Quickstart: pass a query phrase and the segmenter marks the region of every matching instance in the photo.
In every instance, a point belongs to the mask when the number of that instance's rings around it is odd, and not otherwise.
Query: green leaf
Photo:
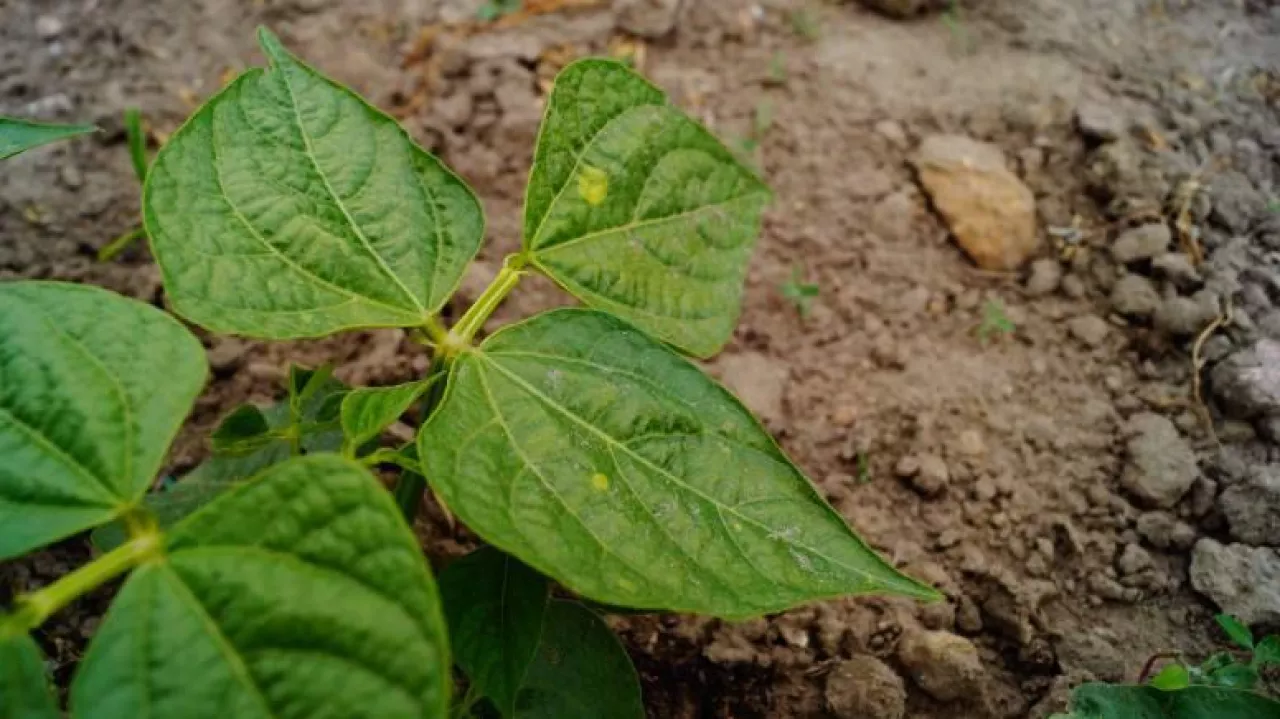
[[[1254,665],[1260,668],[1273,665],[1280,665],[1280,635],[1271,635],[1266,637],[1258,643],[1254,651],[1253,659]]]
[[[528,260],[585,303],[610,312],[698,357],[713,354],[730,338],[739,314],[746,268],[760,227],[760,217],[771,196],[768,188],[710,133],[669,104],[663,92],[619,62],[591,58],[571,64],[557,77],[542,125],[526,195],[524,245]]]
[[[346,394],[341,405],[341,422],[347,447],[354,449],[375,438],[387,427],[404,414],[429,386],[428,382],[424,381],[389,387],[359,388]]]
[[[251,477],[270,466],[290,459],[291,451],[287,442],[277,441],[247,455],[219,455],[212,457],[167,488],[148,494],[142,504],[153,513],[159,528],[167,529],[208,503],[236,484]],[[116,521],[95,529],[91,536],[93,544],[102,552],[110,551],[127,540],[127,535],[123,523]]]
[[[513,716],[519,719],[643,719],[645,715],[638,678],[630,659],[618,640],[599,616],[575,601],[553,600],[547,609],[542,640],[520,691]]]
[[[440,575],[439,583],[456,662],[477,689],[507,717],[514,715],[517,696],[534,661],[543,633],[543,624],[550,596],[550,588],[546,579],[517,560],[490,547],[486,547],[452,563]]]
[[[0,719],[60,719],[61,713],[58,709],[47,678],[42,652],[30,636],[24,633],[14,636],[0,635]]]
[[[0,160],[7,159],[35,147],[75,136],[96,132],[98,128],[92,125],[71,125],[40,123],[0,116]]]
[[[588,598],[608,604],[737,617],[773,612],[816,599],[868,592],[894,592],[928,600],[939,595],[897,572],[859,540],[741,404],[695,366],[622,321],[594,310],[567,309],[549,312],[503,330],[456,359],[443,402],[419,433],[419,451],[433,488],[469,527],[489,542]]]
[[[1252,649],[1254,645],[1253,635],[1249,628],[1237,618],[1228,614],[1220,614],[1215,616],[1215,620],[1231,640],[1243,649]]]
[[[73,717],[100,719],[151,717],[266,719],[277,717],[330,717],[382,719],[445,717],[450,686],[448,647],[437,593],[416,540],[381,485],[356,464],[329,454],[289,460],[238,486],[178,525],[168,536],[165,556],[136,570],[120,592],[88,650],[70,691]]]
[[[1150,681],[1151,686],[1164,691],[1171,691],[1186,688],[1191,682],[1187,668],[1181,664],[1176,662],[1165,665]]]
[[[260,408],[251,404],[239,406],[225,417],[211,435],[211,442],[214,449],[219,452],[239,452],[256,450],[273,440],[270,424]]]
[[[143,496],[157,472],[170,443],[203,386],[208,368],[202,346],[184,327],[158,309],[90,286],[45,282],[0,283],[0,457],[0,559],[6,559],[111,520]]]
[[[294,58],[269,31],[259,30],[259,41],[272,67],[246,71],[199,109],[159,152],[149,172],[144,199],[144,219],[174,310],[213,331],[276,339],[320,336],[358,327],[419,326],[446,302],[477,250],[483,235],[483,211],[469,188],[443,164],[417,146],[391,117]]]
[[[1153,687],[1088,683],[1077,688],[1072,695],[1072,716],[1076,719],[1280,719],[1280,703],[1257,694],[1236,689],[1194,686],[1179,691],[1165,692]]]
[[[1209,676],[1209,683],[1218,686],[1241,689],[1252,689],[1256,684],[1259,678],[1257,669],[1250,665],[1238,663],[1234,663],[1215,671]]]
[[[147,155],[147,135],[143,127],[140,109],[132,107],[125,110],[123,118],[130,158],[136,177],[141,185],[145,183],[149,162]]]

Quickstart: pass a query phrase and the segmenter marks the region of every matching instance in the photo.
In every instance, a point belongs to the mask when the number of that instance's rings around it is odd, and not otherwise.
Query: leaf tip
[[[278,37],[269,29],[264,24],[257,27],[256,33],[259,45],[266,57],[274,64],[278,63],[282,60],[290,58],[290,54]]]

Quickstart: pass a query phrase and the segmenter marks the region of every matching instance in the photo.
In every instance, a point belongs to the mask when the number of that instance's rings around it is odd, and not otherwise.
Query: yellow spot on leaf
[[[584,166],[579,176],[578,185],[579,194],[589,205],[598,206],[606,199],[608,191],[608,175],[602,170],[589,166]]]
[[[609,486],[609,479],[605,474],[597,473],[591,477],[591,482],[594,488],[599,491],[606,491]]]
[[[636,585],[632,582],[624,578],[619,578],[617,581],[618,586],[624,590],[630,592],[636,590]]]

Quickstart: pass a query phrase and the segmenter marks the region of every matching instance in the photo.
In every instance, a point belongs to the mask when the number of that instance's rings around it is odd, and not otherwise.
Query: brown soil
[[[1087,676],[1133,680],[1146,655],[1172,647],[1196,655],[1219,641],[1209,622],[1214,607],[1187,587],[1188,550],[1145,544],[1134,527],[1142,509],[1122,490],[1127,418],[1145,410],[1167,414],[1204,451],[1213,446],[1192,400],[1186,347],[1112,317],[1105,337],[1090,347],[1067,329],[1073,317],[1102,316],[1114,267],[1062,254],[1049,229],[1076,227],[1091,245],[1105,245],[1123,225],[1110,203],[1118,188],[1097,186],[1094,145],[1075,126],[1076,109],[1093,101],[1150,125],[1150,145],[1185,137],[1165,128],[1171,104],[1206,82],[1226,94],[1246,92],[1217,84],[1228,68],[1252,72],[1280,61],[1280,18],[1266,2],[1183,3],[1142,0],[971,0],[958,24],[931,15],[909,22],[888,20],[853,3],[689,0],[675,33],[643,44],[642,70],[731,143],[753,136],[759,112],[774,118],[753,156],[777,194],[750,274],[743,321],[730,348],[708,367],[743,395],[853,526],[895,562],[946,591],[947,603],[931,606],[878,598],[835,601],[741,624],[691,617],[631,617],[613,620],[638,664],[651,717],[895,717],[894,672],[905,677],[906,717],[1045,717],[1068,682]],[[546,79],[572,55],[614,51],[623,40],[612,7],[567,11],[472,35],[448,29],[425,44],[422,29],[474,16],[475,1],[338,3],[328,0],[0,1],[0,113],[94,120],[108,130],[95,138],[34,152],[7,163],[0,178],[0,278],[39,277],[90,282],[159,304],[159,276],[142,246],[110,265],[94,262],[95,250],[136,223],[138,198],[117,117],[124,106],[141,105],[160,140],[231,70],[257,63],[252,26],[267,22],[303,56],[397,114],[408,128],[473,184],[489,213],[490,242],[458,301],[470,300],[518,241],[520,204]],[[1077,285],[1032,296],[1018,274],[978,271],[953,243],[916,182],[908,161],[921,138],[942,131],[998,144],[1036,197],[1045,257],[1062,257]],[[175,472],[199,461],[211,424],[236,404],[275,396],[286,363],[336,362],[345,381],[379,384],[412,378],[426,369],[426,357],[399,332],[370,332],[305,343],[260,343],[207,336],[216,376],[172,455]],[[100,595],[61,616],[40,635],[64,679],[103,607]],[[892,667],[874,713],[845,707],[845,661],[870,654]],[[41,584],[87,555],[77,541],[0,569],[10,592]],[[981,667],[970,673],[960,650],[917,662],[924,629],[956,633],[974,643]],[[498,313],[497,324],[567,300],[548,282],[532,281]],[[471,541],[430,513],[419,529],[436,559]],[[779,291],[795,270],[822,289],[806,318]],[[1221,531],[1206,509],[1193,491],[1174,511],[1203,532]],[[997,302],[1017,330],[981,339],[978,328]],[[789,17],[798,9],[811,14],[819,36],[802,38]],[[1265,96],[1255,103],[1274,139],[1275,115]],[[62,21],[57,33],[35,30],[45,15]],[[945,691],[929,673],[950,668]]]

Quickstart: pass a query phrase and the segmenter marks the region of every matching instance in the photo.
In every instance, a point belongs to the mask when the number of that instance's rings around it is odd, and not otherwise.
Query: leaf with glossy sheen
[[[1234,689],[1198,686],[1166,692],[1152,687],[1095,683],[1088,683],[1077,688],[1072,695],[1072,719],[1280,719],[1280,703],[1251,692]]]
[[[354,719],[444,718],[450,687],[448,647],[438,597],[417,542],[379,482],[357,465],[330,454],[292,459],[239,486],[177,525],[167,536],[166,555],[137,569],[121,590],[89,649],[71,689],[72,715],[78,719],[132,719],[143,716],[191,719],[308,719],[315,716]]]
[[[203,386],[207,370],[203,347],[179,322],[155,308],[90,286],[45,282],[0,282],[0,458],[0,559],[6,559],[108,521],[143,496],[157,472],[170,443]]]
[[[28,634],[7,637],[0,633],[0,719],[60,719],[61,715],[50,689],[41,650]]]
[[[492,544],[593,600],[615,605],[740,617],[766,614],[816,599],[867,592],[893,592],[932,600],[936,593],[897,572],[858,538],[736,399],[693,365],[626,323],[598,311],[569,309],[546,313],[505,329],[456,359],[444,401],[419,434],[419,451],[433,488],[468,526]]]
[[[441,307],[457,285],[483,237],[483,214],[471,190],[441,162],[415,145],[393,119],[290,55],[273,35],[262,29],[258,36],[271,68],[247,70],[199,109],[160,151],[148,175],[144,200],[144,220],[175,311],[212,330],[268,338],[315,337],[357,327],[417,326]]]
[[[71,137],[95,132],[98,128],[92,125],[72,125],[41,123],[0,116],[0,161],[9,158],[35,147]]]
[[[739,314],[746,268],[760,229],[760,217],[771,196],[768,188],[708,131],[669,104],[663,92],[619,62],[589,58],[566,67],[556,79],[542,126],[526,195],[523,244],[531,262],[584,302],[619,316],[683,350],[699,356],[714,354],[730,338]]]
[[[1215,616],[1215,620],[1231,640],[1240,647],[1247,650],[1251,650],[1255,644],[1252,633],[1246,625],[1234,616],[1227,614],[1220,614]]]
[[[638,678],[630,658],[614,634],[600,617],[579,603],[565,600],[552,600],[547,610],[542,639],[519,694],[513,716],[518,719],[643,719],[645,715]]]
[[[358,388],[346,394],[341,404],[341,422],[347,446],[355,448],[376,437],[388,426],[396,421],[404,414],[429,386],[426,381],[387,387]]]
[[[514,715],[518,691],[523,686],[543,635],[543,625],[549,602],[550,588],[546,578],[511,557],[489,546],[452,563],[440,574],[439,583],[456,663],[484,696],[494,703],[504,717]]]

